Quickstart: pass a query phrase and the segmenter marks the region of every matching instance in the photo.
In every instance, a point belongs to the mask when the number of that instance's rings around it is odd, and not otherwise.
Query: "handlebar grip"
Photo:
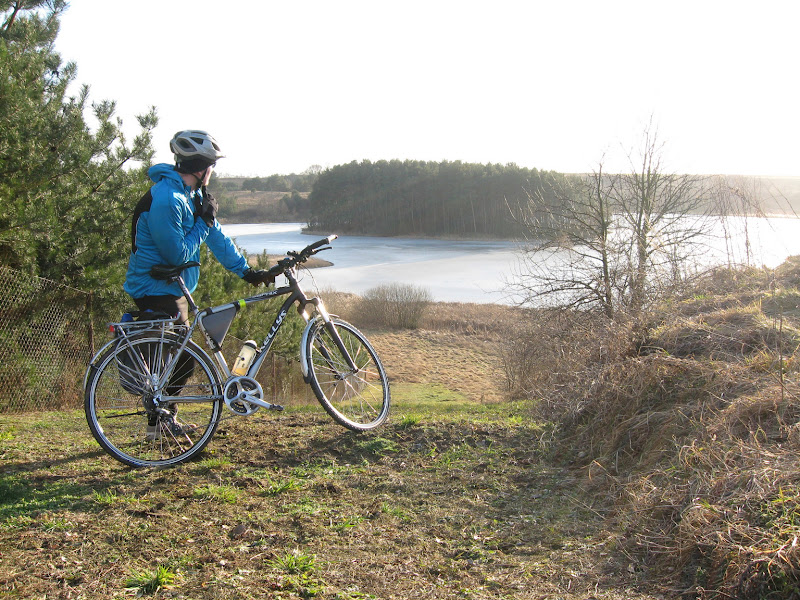
[[[287,269],[291,269],[298,264],[303,263],[319,248],[328,244],[339,236],[335,234],[332,234],[309,245],[302,250],[298,252],[291,251],[287,253],[288,257],[278,261],[278,263],[269,269],[268,273],[275,276],[283,274]]]
[[[273,265],[268,271],[268,274],[272,276],[276,276],[281,275],[284,271],[284,267],[280,264],[275,264],[277,265]]]
[[[338,237],[335,233],[327,237],[317,241],[307,246],[306,250],[311,251],[330,243]]]

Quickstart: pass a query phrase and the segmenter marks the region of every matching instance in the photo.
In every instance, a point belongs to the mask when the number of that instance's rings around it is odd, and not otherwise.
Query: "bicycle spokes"
[[[339,339],[335,340],[331,333],[331,327],[320,324],[312,330],[308,352],[309,362],[310,383],[322,405],[337,422],[349,428],[358,430],[369,429],[383,422],[388,414],[389,400],[388,382],[382,367],[370,345],[357,329],[343,321],[337,319],[332,322]]]

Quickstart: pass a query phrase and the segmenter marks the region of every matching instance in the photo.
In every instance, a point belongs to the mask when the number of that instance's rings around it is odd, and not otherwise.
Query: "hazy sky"
[[[800,3],[796,0],[545,1],[393,0],[242,0],[227,2],[204,0],[73,0],[63,19],[57,47],[63,59],[78,63],[78,82],[90,84],[92,100],[117,100],[118,114],[133,129],[135,117],[155,105],[161,120],[154,139],[157,160],[172,161],[167,142],[177,129],[207,129],[218,139],[229,157],[219,163],[219,172],[234,175],[264,175],[305,171],[310,165],[332,166],[356,160],[406,159],[504,163],[569,172],[591,171],[603,157],[607,169],[627,168],[626,153],[638,147],[644,128],[652,117],[665,148],[664,160],[669,171],[800,176]]]

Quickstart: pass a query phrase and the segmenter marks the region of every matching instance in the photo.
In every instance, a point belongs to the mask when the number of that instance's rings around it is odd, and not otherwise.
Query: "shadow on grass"
[[[38,460],[27,462],[16,462],[6,463],[0,472],[0,522],[24,515],[34,515],[44,511],[67,510],[95,511],[98,507],[92,498],[94,493],[103,491],[116,484],[113,478],[101,479],[92,476],[91,481],[79,481],[74,473],[59,473],[55,468],[66,465],[72,465],[83,460],[100,458],[104,453],[99,449],[94,451],[71,455],[51,460]]]
[[[94,512],[101,508],[92,500],[92,494],[109,488],[113,482],[90,486],[84,483],[76,483],[71,477],[52,481],[42,481],[42,479],[25,480],[17,476],[0,475],[0,523],[19,516],[33,516],[46,511],[66,510],[88,512]]]

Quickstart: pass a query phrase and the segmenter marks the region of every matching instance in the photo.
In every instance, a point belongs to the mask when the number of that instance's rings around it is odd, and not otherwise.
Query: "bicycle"
[[[171,267],[160,265],[150,270],[153,277],[178,284],[187,301],[193,318],[191,324],[180,324],[177,316],[139,314],[140,320],[127,320],[109,325],[115,336],[92,357],[84,379],[86,420],[94,437],[105,451],[124,464],[136,467],[172,465],[181,463],[200,453],[212,439],[226,406],[235,416],[249,416],[261,408],[280,411],[284,407],[268,402],[256,377],[292,305],[307,323],[300,339],[300,365],[304,379],[328,414],[339,424],[353,431],[369,431],[385,422],[390,408],[390,390],[386,373],[372,345],[357,328],[327,311],[321,298],[306,296],[297,280],[297,270],[313,255],[329,248],[335,234],[312,243],[299,252],[289,252],[268,271],[275,277],[283,275],[289,284],[244,299],[199,310],[180,275],[185,268],[200,265],[195,261]],[[222,343],[236,314],[249,305],[287,295],[262,343],[251,351],[250,364],[235,363],[233,373],[222,354]],[[191,338],[196,329],[201,331],[213,358]]]

